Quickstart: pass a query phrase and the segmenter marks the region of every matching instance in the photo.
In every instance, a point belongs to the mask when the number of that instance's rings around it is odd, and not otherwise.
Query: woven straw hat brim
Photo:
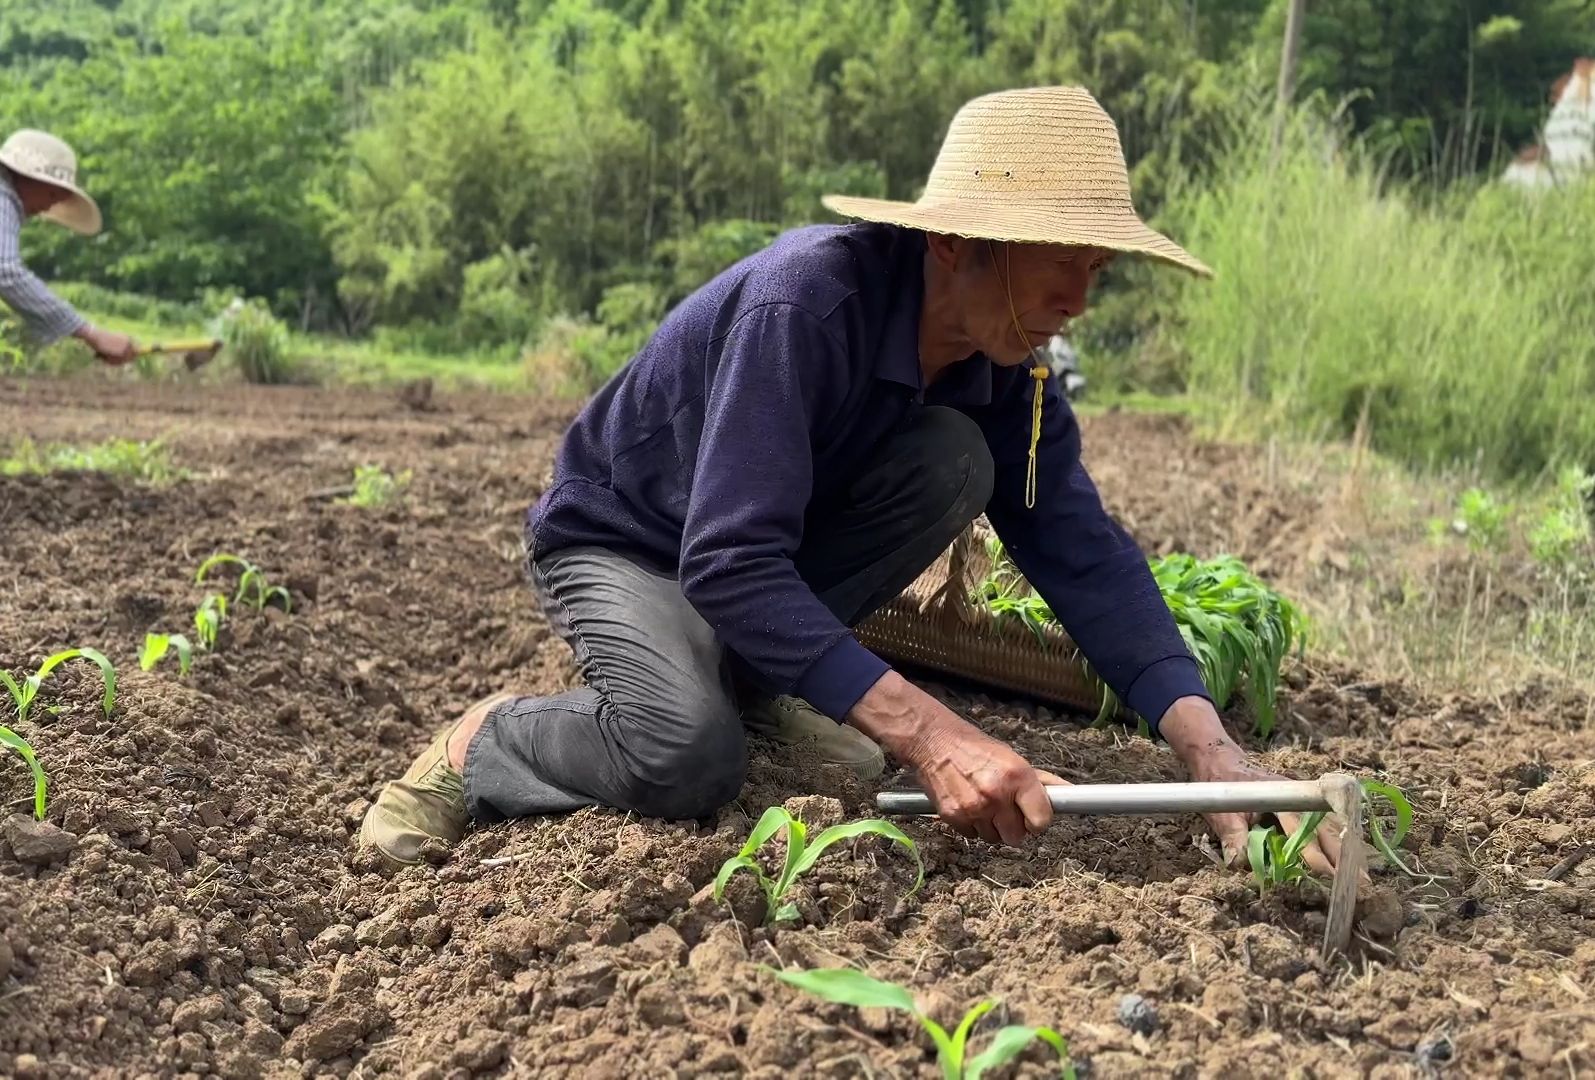
[[[46,183],[69,193],[69,197],[39,216],[64,226],[82,235],[92,236],[100,232],[103,224],[101,212],[95,200],[74,183],[44,173],[35,162],[15,154],[0,153],[0,162],[17,174]]]
[[[70,188],[71,196],[46,212],[41,216],[64,226],[81,235],[92,236],[100,232],[103,224],[101,212],[94,200],[81,190]]]
[[[1212,276],[1211,269],[1171,240],[1151,228],[1132,214],[1108,215],[1097,209],[1072,212],[1068,209],[984,206],[961,200],[924,200],[914,203],[827,194],[821,201],[827,208],[842,216],[903,226],[936,233],[1000,241],[1094,247],[1157,259],[1206,278]]]

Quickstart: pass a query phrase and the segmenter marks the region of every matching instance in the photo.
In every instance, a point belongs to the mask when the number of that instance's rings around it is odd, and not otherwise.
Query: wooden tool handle
[[[220,345],[216,339],[193,339],[170,342],[141,345],[135,350],[138,355],[144,355],[158,353],[171,353],[207,350]]]

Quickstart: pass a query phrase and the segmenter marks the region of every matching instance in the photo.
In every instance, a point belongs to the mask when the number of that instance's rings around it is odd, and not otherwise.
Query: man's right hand
[[[77,332],[76,336],[83,340],[106,364],[121,365],[134,357],[134,344],[132,339],[127,335],[105,330],[91,326],[85,326]]]
[[[1010,747],[984,733],[893,672],[889,672],[871,688],[848,715],[848,721],[881,744],[917,773],[939,816],[961,834],[1018,847],[1030,835],[1043,831],[1054,815],[1043,785],[1066,783],[1053,775],[1034,769]]]

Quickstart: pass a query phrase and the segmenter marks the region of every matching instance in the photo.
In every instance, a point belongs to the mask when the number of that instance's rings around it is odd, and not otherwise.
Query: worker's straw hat
[[[843,216],[910,227],[931,232],[995,240],[1094,247],[1154,257],[1207,277],[1210,268],[1140,220],[1133,208],[1126,165],[1115,124],[1091,94],[1081,87],[1045,87],[1005,91],[979,97],[965,104],[953,119],[922,195],[913,203],[832,195],[823,198],[824,206]]]
[[[0,163],[18,174],[56,187],[68,193],[69,197],[41,215],[84,235],[94,235],[100,231],[102,223],[101,213],[95,201],[77,185],[77,158],[68,143],[43,131],[24,129],[14,132],[0,147]]]

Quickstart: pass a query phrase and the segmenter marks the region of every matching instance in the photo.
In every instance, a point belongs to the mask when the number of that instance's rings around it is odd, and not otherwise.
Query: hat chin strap
[[[1018,319],[1011,292],[1011,245],[1004,243],[1003,270],[1000,274],[1014,327],[1019,340],[1030,352],[1032,364],[1028,370],[1034,381],[1031,436],[1029,444],[1025,493],[1025,505],[1028,510],[1034,508],[1037,491],[1037,455],[1042,425],[1043,401],[1043,384],[1051,371],[1033,346],[1030,345]],[[992,241],[988,238],[986,242],[995,270],[996,260]]]

